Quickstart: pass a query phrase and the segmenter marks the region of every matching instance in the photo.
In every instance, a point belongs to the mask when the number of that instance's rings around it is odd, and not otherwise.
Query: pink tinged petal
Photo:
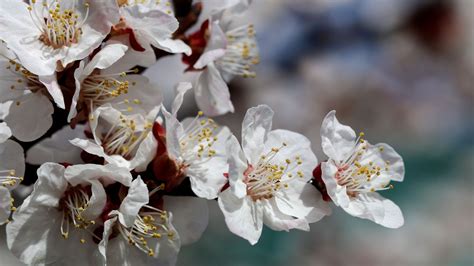
[[[297,180],[289,181],[289,187],[283,191],[279,192],[275,198],[276,205],[280,211],[287,215],[289,215],[298,218],[304,219],[309,223],[313,223],[319,221],[325,216],[331,214],[331,210],[328,203],[323,200],[321,195],[317,189],[312,185],[308,183]]]
[[[0,225],[2,225],[7,222],[10,216],[11,208],[11,197],[10,192],[6,187],[0,186]]]
[[[120,213],[119,218],[120,223],[128,227],[132,227],[137,216],[142,206],[148,203],[149,199],[148,193],[149,193],[148,189],[146,185],[142,180],[141,177],[137,177],[132,183],[130,187],[127,195],[122,202],[119,209]]]
[[[62,109],[65,109],[65,105],[64,98],[63,94],[59,85],[56,77],[56,73],[54,73],[54,74],[46,76],[39,76],[38,78],[41,83],[45,86],[49,93],[52,97],[57,106]]]
[[[264,224],[273,230],[278,231],[288,231],[291,229],[297,229],[305,231],[309,231],[310,229],[308,221],[303,218],[295,218],[280,211],[276,203],[272,200],[268,200],[270,201],[265,202],[263,207],[264,213]]]
[[[31,195],[31,206],[46,206],[54,208],[58,206],[60,198],[61,198],[69,185],[64,177],[64,173],[65,169],[62,165],[54,163],[44,163],[37,171],[38,179],[34,185],[34,189]]]
[[[218,70],[212,62],[206,69],[201,72],[195,84],[195,96],[198,107],[208,116],[213,116],[222,115],[229,112],[234,112],[234,108],[230,98],[230,94],[229,89]]]
[[[227,38],[225,34],[220,27],[218,21],[214,21],[210,26],[210,38],[207,43],[205,51],[194,65],[194,68],[199,69],[206,67],[209,64],[215,61],[221,57],[225,55],[227,43]]]
[[[66,179],[71,185],[75,186],[89,182],[92,180],[99,180],[106,186],[118,182],[126,186],[130,186],[132,182],[132,176],[127,168],[122,168],[113,164],[102,165],[92,164],[76,164],[78,165],[73,165],[66,168],[64,175]]]
[[[0,125],[0,143],[2,143],[4,142],[12,136],[12,133],[10,129],[5,122],[1,122]]]
[[[61,163],[65,162],[71,164],[79,164],[83,162],[80,156],[82,149],[72,145],[69,140],[77,138],[87,138],[84,134],[85,125],[77,125],[75,129],[72,129],[68,126],[63,127],[62,129],[56,132],[49,138],[43,140],[29,149],[27,152],[26,161],[29,163],[39,165],[46,162],[52,162]]]
[[[194,197],[179,197],[165,196],[163,205],[165,210],[171,212],[173,215],[173,219],[172,223],[178,233],[182,245],[188,245],[197,242],[201,237],[207,227],[209,218],[209,214],[207,200]]]
[[[218,200],[219,206],[224,215],[227,226],[231,232],[249,241],[253,245],[257,243],[262,233],[263,221],[263,209],[252,201],[249,197],[239,198],[235,197],[233,193],[228,189],[220,194]]]
[[[236,137],[233,134],[229,139],[226,147],[228,158],[229,170],[228,174],[229,178],[230,189],[235,196],[239,198],[245,197],[247,193],[247,186],[243,181],[244,173],[248,167],[246,160],[241,147]]]
[[[183,100],[185,93],[191,89],[192,89],[192,84],[188,82],[180,82],[176,88],[176,95],[172,105],[171,114],[176,117],[177,113],[179,110],[183,102]]]
[[[354,150],[356,143],[356,135],[353,129],[348,126],[339,123],[335,115],[337,113],[334,111],[330,111],[326,116],[323,121],[321,128],[321,141],[322,148],[324,152],[329,158],[334,160],[339,163],[347,158]]]
[[[4,119],[10,127],[14,136],[21,141],[32,141],[40,137],[45,134],[52,124],[52,116],[54,109],[48,97],[38,92],[39,93],[31,93],[23,96],[17,99],[17,103],[10,105],[9,115]]]
[[[242,147],[247,159],[250,164],[256,164],[262,154],[264,146],[263,144],[267,141],[267,135],[271,129],[272,125],[272,119],[274,113],[271,108],[266,105],[259,105],[259,106],[251,108],[247,111],[242,124]]]

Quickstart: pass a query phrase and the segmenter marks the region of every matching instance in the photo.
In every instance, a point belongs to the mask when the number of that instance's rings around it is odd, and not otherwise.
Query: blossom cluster
[[[325,117],[321,129],[322,148],[328,158],[319,164],[307,137],[295,132],[272,128],[273,110],[264,104],[248,109],[243,121],[240,141],[226,126],[217,124],[211,117],[234,111],[227,83],[236,76],[252,77],[256,75],[252,68],[259,60],[254,27],[242,21],[242,15],[252,6],[249,0],[224,0],[219,8],[213,9],[197,26],[204,1],[190,5],[186,14],[177,15],[178,1],[154,0],[29,0],[1,0],[0,5],[0,214],[0,224],[6,224],[8,249],[25,264],[112,265],[174,265],[181,246],[196,242],[206,229],[208,221],[208,204],[217,203],[231,232],[256,245],[261,235],[263,224],[275,231],[304,230],[331,213],[330,201],[351,215],[370,220],[385,227],[398,228],[403,224],[403,216],[396,204],[377,193],[392,187],[391,181],[402,181],[404,177],[403,159],[387,144],[371,144],[349,127],[339,123],[333,110]],[[169,109],[162,102],[162,93],[141,72],[167,54],[180,54],[187,71],[197,72],[194,82],[181,82],[176,87],[176,95]],[[38,166],[31,194],[17,207],[10,192],[23,181],[26,166]],[[200,110],[195,117],[181,119],[178,115],[185,93],[193,91]],[[25,152],[24,147],[27,142],[34,143]]]

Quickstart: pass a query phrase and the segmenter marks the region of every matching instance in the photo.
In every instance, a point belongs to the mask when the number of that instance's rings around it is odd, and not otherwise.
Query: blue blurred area
[[[474,265],[474,198],[473,194],[474,160],[474,91],[473,34],[472,1],[371,1],[367,0],[327,1],[281,1],[278,7],[273,7],[272,13],[256,22],[262,59],[256,80],[235,81],[237,115],[230,116],[238,129],[238,112],[259,103],[269,104],[275,111],[275,126],[301,132],[310,138],[320,161],[325,159],[319,147],[319,125],[328,110],[337,109],[339,120],[365,132],[369,141],[390,143],[404,158],[406,165],[405,182],[394,184],[396,188],[383,194],[399,204],[405,215],[405,226],[397,230],[386,229],[370,222],[351,217],[334,206],[332,215],[313,225],[309,233],[297,231],[276,232],[266,229],[257,245],[253,246],[233,235],[226,228],[222,215],[214,202],[210,202],[211,222],[201,241],[183,249],[178,264],[185,265]],[[269,7],[264,3],[255,4],[254,14],[259,14]]]

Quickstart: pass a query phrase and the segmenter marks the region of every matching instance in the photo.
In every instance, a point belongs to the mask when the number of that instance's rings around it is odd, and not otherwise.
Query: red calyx
[[[186,64],[190,66],[185,70],[188,71],[197,70],[192,66],[196,63],[203,53],[206,47],[208,39],[209,31],[209,20],[205,20],[202,25],[200,29],[187,37],[186,42],[192,49],[192,54],[188,56],[188,55],[183,54],[182,61]]]
[[[329,195],[328,195],[326,187],[324,182],[322,179],[322,175],[321,164],[317,164],[319,165],[313,170],[313,183],[312,183],[320,192],[322,194],[323,200],[328,202],[332,201]]]

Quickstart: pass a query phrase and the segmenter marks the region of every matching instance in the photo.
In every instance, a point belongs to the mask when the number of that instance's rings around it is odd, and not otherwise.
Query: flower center
[[[205,158],[209,159],[216,155],[216,151],[212,148],[215,143],[218,139],[216,135],[218,126],[212,119],[208,118],[202,118],[203,112],[200,111],[193,121],[187,125],[184,129],[184,134],[180,138],[180,143],[182,154],[182,164],[188,164],[200,162]]]
[[[241,76],[245,78],[250,77],[255,77],[256,73],[250,70],[252,65],[255,65],[259,63],[259,57],[255,37],[255,33],[253,25],[245,25],[227,32],[226,33],[228,43],[226,48],[226,52],[224,56],[216,60],[215,64],[221,69],[229,74]]]
[[[23,181],[23,177],[21,177],[17,176],[15,170],[0,170],[0,186],[7,187],[12,187]]]
[[[390,162],[386,161],[383,165],[378,164],[372,161],[366,161],[368,143],[363,139],[364,133],[360,133],[355,147],[353,152],[349,158],[338,166],[338,171],[335,177],[338,185],[346,187],[347,193],[350,197],[354,197],[361,193],[373,192],[383,190],[391,189],[393,186],[383,173],[389,170]],[[383,146],[378,149],[381,153],[383,150]]]
[[[140,213],[137,217],[132,227],[131,228],[127,228],[123,225],[119,223],[119,229],[120,233],[128,242],[150,256],[155,256],[154,250],[150,246],[148,242],[152,240],[162,239],[163,237],[167,237],[169,241],[174,241],[176,233],[170,225],[170,216],[167,212],[148,205],[145,205]]]
[[[124,78],[130,73],[136,73],[139,69],[135,69],[130,71],[116,74],[101,74],[97,71],[89,76],[83,81],[81,91],[81,100],[89,105],[89,112],[93,113],[94,109],[119,97],[127,94],[130,87],[136,85],[136,82],[130,82]],[[124,99],[124,100],[115,104],[126,107],[121,111],[126,111],[131,112],[133,109],[132,104],[141,104],[140,99]]]
[[[41,41],[47,45],[55,49],[61,48],[78,42],[82,34],[82,27],[86,20],[89,12],[89,4],[85,2],[86,13],[82,20],[76,9],[77,5],[76,0],[73,1],[72,8],[65,8],[60,4],[61,0],[52,1],[48,4],[45,0],[41,5],[36,4],[36,0],[30,0],[30,4],[28,8],[32,20],[37,27],[41,32],[39,39]]]
[[[288,145],[284,142],[281,147],[273,148],[266,154],[261,156],[256,166],[249,165],[248,169],[244,173],[244,182],[247,186],[247,195],[251,197],[253,201],[274,198],[275,193],[283,188],[288,188],[289,184],[288,179],[291,179],[294,175],[290,172],[295,172],[301,178],[304,176],[302,172],[297,170],[297,169],[303,162],[300,156],[296,156],[294,162],[289,158],[284,161],[284,163],[276,163],[272,162],[280,151]]]
[[[102,144],[106,153],[109,155],[120,155],[126,159],[130,159],[136,151],[141,142],[146,138],[151,131],[152,127],[152,123],[147,122],[143,129],[144,130],[138,130],[135,120],[126,118],[125,116],[121,115],[120,118],[120,123],[113,124],[107,133],[102,136]]]
[[[69,187],[61,199],[59,204],[59,208],[62,212],[61,230],[61,234],[64,239],[69,239],[70,227],[71,226],[76,229],[82,229],[97,238],[92,231],[88,229],[91,225],[95,225],[96,222],[94,220],[90,220],[83,216],[89,205],[91,195],[90,188],[86,188],[78,186],[74,187]],[[86,241],[83,237],[80,240],[81,243],[85,243]]]

